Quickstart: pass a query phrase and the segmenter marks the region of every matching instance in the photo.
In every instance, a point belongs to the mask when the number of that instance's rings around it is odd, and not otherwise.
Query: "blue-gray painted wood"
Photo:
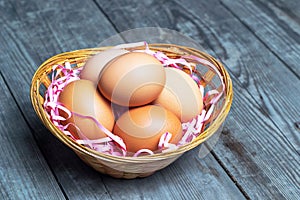
[[[50,134],[41,124],[35,115],[30,103],[28,93],[30,80],[34,71],[41,62],[52,55],[60,52],[83,48],[96,46],[101,40],[106,39],[107,34],[115,33],[112,27],[101,14],[101,12],[92,11],[97,8],[92,4],[88,3],[82,5],[81,14],[77,10],[77,15],[72,15],[78,4],[64,4],[64,2],[55,1],[51,4],[39,4],[33,1],[32,4],[25,6],[18,2],[2,5],[2,13],[6,13],[1,21],[3,25],[2,38],[3,49],[7,49],[1,60],[8,60],[1,69],[7,82],[10,82],[9,86],[25,117],[29,125],[35,130],[33,134],[36,135],[37,141],[47,160],[67,196],[70,198],[90,199],[109,198],[113,196],[117,199],[115,186],[119,180],[104,176],[92,170],[77,158],[73,153],[54,138]],[[195,163],[189,169],[191,174],[185,182],[190,183],[191,188],[190,192],[186,192],[180,184],[169,185],[167,180],[177,180],[173,176],[174,171],[179,171],[181,175],[176,178],[180,181],[185,171],[180,167],[181,163],[176,164],[164,173],[160,172],[167,179],[161,179],[159,174],[153,176],[156,181],[150,182],[146,179],[132,180],[131,188],[139,186],[140,190],[129,190],[123,191],[123,195],[128,196],[143,196],[146,198],[156,198],[162,195],[166,198],[171,196],[178,197],[182,196],[188,198],[208,198],[211,192],[211,197],[222,197],[227,190],[231,190],[233,193],[227,194],[228,198],[235,199],[241,199],[243,196],[217,162],[211,155],[207,159],[208,165],[199,169],[195,159],[197,159],[197,150],[195,150],[195,155],[189,154],[181,159],[190,160]],[[205,190],[201,190],[201,183],[210,182],[216,186]],[[152,192],[148,189],[154,182],[159,183],[156,187],[160,192]],[[214,165],[214,173],[208,176],[204,176],[210,169]],[[81,35],[90,33],[90,36],[83,39]],[[220,193],[212,193],[217,189]],[[85,15],[88,10],[91,15]],[[127,185],[126,180],[122,185]],[[199,176],[193,176],[196,172]],[[225,186],[219,189],[219,185]],[[56,9],[51,8],[54,4]],[[97,26],[93,25],[90,23],[96,23]],[[100,36],[93,33],[100,33]],[[86,29],[80,26],[86,26]],[[14,23],[6,23],[9,21]],[[170,190],[174,192],[166,192]]]
[[[109,178],[105,177],[103,180],[109,192],[113,199],[200,199],[206,200],[207,199],[246,199],[234,184],[216,161],[214,157],[210,154],[203,158],[199,158],[199,147],[186,153],[171,165],[149,177],[141,179],[129,180],[115,180],[113,181]]]
[[[263,44],[273,52],[276,56],[280,58],[287,68],[289,68],[300,79],[300,68],[298,64],[300,61],[300,14],[299,10],[300,6],[300,1],[286,0],[287,1],[277,0],[273,1],[261,0],[241,0],[237,1],[221,0],[222,4],[231,12],[249,29],[260,39]]]
[[[2,64],[0,69],[16,101],[33,132],[31,134],[34,136],[59,183],[62,187],[68,198],[72,199],[85,197],[91,199],[110,199],[102,182],[102,177],[96,173],[87,166],[70,150],[60,142],[46,130],[36,115],[32,107],[29,96],[30,85],[33,74],[40,64],[45,60],[54,55],[65,51],[69,51],[82,48],[92,47],[101,40],[109,36],[113,29],[105,18],[98,9],[93,2],[71,1],[31,1],[1,1],[0,6],[1,17],[0,48],[1,53],[0,58]]]
[[[232,111],[226,124],[226,129],[219,141],[219,145],[214,148],[214,153],[248,198],[279,198],[296,199],[300,196],[298,187],[299,183],[299,150],[300,146],[299,129],[296,125],[300,118],[300,106],[299,97],[300,91],[298,74],[293,73],[279,57],[272,51],[250,30],[222,4],[217,1],[204,1],[200,3],[195,1],[187,1],[183,3],[179,1],[167,2],[161,5],[156,1],[149,1],[146,7],[142,2],[129,3],[125,2],[108,2],[98,1],[119,31],[123,31],[129,28],[135,28],[143,26],[160,26],[178,30],[190,35],[213,55],[219,58],[229,70],[233,79],[235,95]],[[247,21],[255,23],[255,20],[249,17]],[[124,17],[128,23],[121,23]],[[288,37],[287,42],[296,38]],[[297,55],[292,54],[293,59],[297,59]],[[142,12],[132,12],[138,9]],[[298,66],[298,61],[292,63]],[[297,12],[298,7],[292,8]],[[280,38],[275,38],[274,43]]]
[[[4,99],[11,99],[13,106],[4,110],[5,113],[13,109],[21,119],[22,127],[33,141],[30,147],[35,150],[28,155],[35,154],[38,161],[23,161],[23,163],[33,162],[27,171],[16,171],[15,178],[22,185],[9,185],[12,191],[1,193],[3,198],[18,197],[12,192],[20,187],[24,198],[43,197],[35,188],[29,186],[50,180],[47,186],[47,197],[56,199],[63,198],[62,192],[70,199],[241,199],[245,198],[262,199],[300,199],[299,188],[299,134],[299,83],[297,35],[299,31],[299,4],[294,1],[275,0],[270,3],[262,0],[248,1],[244,4],[234,4],[228,1],[200,1],[188,0],[183,3],[178,1],[78,1],[57,1],[45,2],[36,0],[11,2],[0,0],[0,55],[2,80],[1,87],[5,94]],[[119,180],[100,174],[84,164],[75,154],[55,138],[44,127],[34,113],[29,98],[29,88],[32,75],[39,65],[47,58],[61,52],[96,46],[107,38],[120,31],[146,26],[158,26],[178,30],[200,43],[201,48],[221,60],[227,67],[233,79],[235,94],[232,110],[227,120],[224,131],[212,153],[201,159],[199,157],[199,148],[190,151],[170,166],[148,178],[131,180]],[[290,45],[294,51],[290,54],[284,53],[287,49],[281,45]],[[252,8],[256,12],[247,18],[241,11],[249,13]],[[256,32],[253,29],[260,24],[268,25]],[[49,175],[48,179],[40,180],[41,173]],[[8,130],[16,135],[20,127]],[[1,151],[0,156],[7,158],[6,151]],[[233,6],[246,6],[237,11]],[[44,168],[40,168],[35,162],[41,162]],[[2,101],[3,95],[0,102],[1,108],[6,101]],[[7,183],[10,179],[3,179],[1,183]],[[269,34],[274,28],[277,32]],[[24,172],[31,175],[23,177]],[[19,158],[12,156],[11,160]]]
[[[64,195],[57,182],[55,176],[51,171],[40,150],[31,132],[32,131],[27,125],[21,114],[15,101],[7,87],[4,81],[1,72],[0,74],[0,131],[0,153],[1,157],[0,162],[0,199],[65,199]]]

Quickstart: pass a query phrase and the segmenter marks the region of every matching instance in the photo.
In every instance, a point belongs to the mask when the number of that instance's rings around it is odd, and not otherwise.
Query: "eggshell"
[[[166,81],[165,86],[163,90],[160,94],[158,98],[152,104],[157,104],[162,106],[175,114],[181,121],[181,122],[185,122],[189,121],[198,115],[202,110],[203,106],[203,102],[201,93],[198,86],[192,78],[187,74],[179,69],[173,68],[165,68],[166,76]]]
[[[87,80],[78,80],[68,84],[63,90],[60,95],[58,101],[62,103],[66,108],[73,112],[86,116],[90,116],[94,118],[107,129],[110,131],[112,131],[114,124],[114,118],[113,113],[111,109],[110,103],[103,97],[100,94],[97,90],[97,87],[91,81]],[[93,120],[74,115],[63,124],[73,123],[80,129],[81,133],[73,126],[69,126],[68,130],[77,138],[86,139],[98,139],[106,137],[105,133],[99,128]],[[67,114],[63,112],[59,113],[66,118]]]
[[[129,52],[129,51],[122,49],[110,49],[101,52],[93,56],[87,60],[80,74],[80,78],[83,79],[89,80],[93,82],[96,86],[98,84],[99,78],[100,73],[102,70],[106,65],[108,63],[119,56],[123,55]]]
[[[153,101],[160,93],[163,89],[165,82],[165,73],[163,65],[154,57],[148,54],[140,52],[132,52],[123,55],[114,60],[107,65],[101,73],[99,82],[98,87],[101,92],[106,98],[115,103],[124,106],[139,106],[144,105]]]
[[[158,145],[161,135],[167,132],[171,133],[172,137],[170,143],[174,144],[178,143],[182,136],[182,132],[181,123],[179,119],[171,112],[167,110],[162,107],[154,105],[148,105],[144,106],[131,109],[123,114],[117,121],[113,129],[113,133],[121,137],[126,145],[128,152],[135,152],[141,149],[149,149],[153,151],[158,150]]]

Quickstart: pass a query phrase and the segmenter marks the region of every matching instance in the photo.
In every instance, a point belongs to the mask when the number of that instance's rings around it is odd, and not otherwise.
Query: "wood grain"
[[[231,12],[249,29],[260,39],[262,43],[274,53],[285,65],[287,67],[300,79],[300,69],[298,64],[300,60],[300,16],[299,12],[300,8],[300,1],[283,1],[279,0],[275,1],[255,0],[240,1],[220,0],[226,7]]]
[[[300,7],[300,3],[299,1],[287,0],[275,0],[271,2],[274,4],[270,6],[272,7],[273,5],[276,6],[279,10],[280,8],[280,12],[278,9],[277,15],[281,15],[283,11],[284,15],[285,15],[293,20],[294,20],[299,23],[300,14],[300,10],[296,8],[298,8]],[[267,4],[265,3],[269,3],[266,0],[262,1],[262,2],[268,6],[271,4]],[[280,17],[282,16],[277,16]]]
[[[219,42],[215,42],[223,45],[214,49],[216,56],[220,58],[226,65],[234,77],[236,77],[241,87],[245,88],[260,107],[262,114],[270,118],[281,131],[286,139],[296,150],[299,154],[300,150],[299,130],[295,127],[295,123],[299,120],[300,116],[299,107],[300,102],[298,100],[300,92],[299,84],[300,80],[293,73],[286,69],[284,64],[278,59],[259,41],[255,42],[255,37],[233,16],[224,9],[222,5],[217,6],[210,10],[209,5],[202,4],[202,7],[211,13],[209,20],[202,19],[199,23],[205,23],[210,26]],[[193,4],[184,4],[187,6],[196,6]],[[217,12],[217,10],[222,10],[222,12]]]
[[[32,109],[28,94],[30,82],[33,72],[42,61],[50,56],[59,52],[88,47],[97,44],[99,40],[105,39],[107,34],[115,33],[112,27],[98,9],[92,4],[75,1],[70,4],[64,1],[55,1],[51,3],[38,3],[34,1],[28,2],[25,5],[19,2],[8,3],[1,6],[0,9],[4,16],[1,20],[3,27],[1,32],[0,43],[3,44],[1,51],[7,50],[4,55],[0,55],[1,60],[6,60],[5,64],[0,67],[17,102],[29,125],[33,129],[40,147],[68,198],[73,199],[106,199],[111,198],[118,199],[117,192],[121,193],[126,184],[130,188],[137,188],[141,190],[127,190],[128,194],[123,191],[123,197],[140,197],[157,198],[161,196],[168,198],[169,194],[176,198],[184,197],[199,198],[207,196],[209,198],[225,196],[235,199],[243,199],[242,195],[227,175],[211,155],[206,157],[207,166],[197,167],[197,154],[188,154],[181,158],[195,164],[189,165],[191,175],[186,173],[182,168],[183,163],[179,162],[166,171],[153,176],[153,181],[146,179],[131,180],[129,186],[127,181],[114,179],[100,174],[92,170],[77,158],[73,153],[54,138],[50,134],[40,123]],[[169,186],[171,180],[184,182],[191,185],[191,189],[187,193],[186,186],[179,183]],[[148,188],[156,184],[157,192],[153,193]],[[201,190],[203,182],[209,188],[205,191]],[[215,193],[211,191],[220,191],[220,193]],[[181,173],[174,177],[176,172]],[[173,191],[166,194],[169,189]],[[229,194],[225,191],[233,191]],[[215,172],[210,174],[211,169]],[[205,192],[210,190],[211,194]],[[118,185],[119,189],[114,185]]]
[[[65,1],[40,2],[32,0],[33,1],[5,1],[0,4],[0,11],[2,16],[0,20],[1,28],[0,37],[1,49],[0,61],[1,59],[1,71],[9,87],[29,126],[34,130],[32,133],[35,137],[44,155],[68,198],[73,199],[77,198],[84,199],[108,199],[110,198],[102,182],[102,177],[84,164],[74,153],[52,136],[50,132],[46,130],[37,117],[31,105],[29,97],[29,93],[31,78],[39,65],[46,59],[55,54],[67,51],[83,48],[96,46],[103,39],[109,36],[113,29],[105,19],[93,2],[72,1],[72,3]]]
[[[145,6],[137,1],[130,4],[109,1],[101,4],[104,10],[120,32],[130,28],[135,28],[143,26],[159,26],[171,28],[189,34],[212,54],[222,60],[228,68],[232,76],[235,90],[235,98],[232,111],[227,124],[225,133],[220,140],[218,145],[214,149],[214,153],[240,187],[249,197],[254,199],[262,197],[296,199],[299,195],[298,184],[299,186],[299,169],[295,166],[299,165],[299,130],[293,124],[299,120],[299,78],[288,69],[278,56],[273,54],[257,37],[223,6],[217,1],[203,1],[199,3],[195,1],[175,2],[166,2],[162,6],[155,0]],[[141,9],[138,15],[132,11]],[[127,23],[122,23],[122,18],[126,18]],[[292,41],[295,38],[287,38]],[[122,8],[123,4],[128,6]],[[298,57],[293,54],[293,58]]]
[[[0,138],[0,150],[1,154],[0,165],[0,199],[46,199],[50,196],[54,199],[65,199],[64,195],[49,168],[32,135],[30,129],[24,120],[22,115],[19,110],[4,81],[1,72],[0,75],[0,124],[1,131]]]
[[[260,110],[255,108],[249,109],[249,104],[255,105],[256,103],[251,96],[244,91],[236,89],[236,93],[240,93],[243,95],[235,95],[235,102],[231,111],[231,114],[228,118],[224,128],[223,134],[220,138],[219,143],[213,150],[226,166],[228,170],[235,178],[251,198],[255,199],[259,199],[263,196],[271,199],[275,198],[282,199],[297,199],[300,195],[298,188],[299,182],[300,172],[297,166],[300,164],[299,155],[284,137],[284,133],[277,129],[271,120],[262,115]]]
[[[104,182],[113,199],[245,199],[242,193],[239,192],[237,188],[216,162],[212,155],[208,155],[202,159],[199,158],[199,147],[186,153],[171,165],[149,177],[141,179],[131,180],[113,180],[104,178]]]
[[[297,1],[287,3],[277,0],[270,2],[262,1],[246,1],[245,5],[240,3],[232,6],[245,6],[242,10],[252,14],[247,16],[242,13],[233,11],[229,6],[230,1],[205,1],[197,2],[193,0],[183,2],[175,1],[82,1],[63,1],[39,2],[31,1],[0,1],[1,24],[0,41],[0,71],[3,75],[0,81],[0,88],[5,92],[4,98],[10,100],[0,101],[0,106],[3,107],[2,101],[14,105],[4,109],[5,113],[16,113],[22,125],[9,130],[13,136],[24,130],[29,135],[23,141],[33,138],[21,154],[29,152],[27,148],[34,149],[27,155],[38,158],[31,165],[27,159],[21,161],[26,166],[32,166],[19,172],[15,170],[9,171],[10,177],[0,181],[1,193],[3,185],[13,178],[19,185],[11,187],[10,183],[4,186],[3,198],[19,198],[9,189],[19,186],[22,195],[30,198],[36,196],[44,197],[63,198],[58,183],[68,199],[175,199],[241,199],[245,198],[262,199],[299,199],[299,148],[300,144],[298,123],[300,118],[299,113],[299,76],[297,64],[298,60],[299,8]],[[119,31],[146,26],[158,26],[178,30],[194,39],[204,50],[222,60],[230,71],[234,83],[235,97],[232,109],[221,137],[217,146],[213,147],[214,151],[203,159],[199,159],[199,148],[187,153],[172,165],[148,178],[132,180],[120,180],[99,174],[84,164],[68,148],[64,146],[47,131],[37,118],[31,106],[29,95],[30,80],[38,65],[52,55],[65,51],[96,46],[103,40]],[[11,158],[5,155],[7,148],[3,148],[4,157],[11,160],[21,158],[16,156]],[[44,185],[48,190],[42,194],[38,183]],[[4,120],[0,125],[7,129],[7,124]],[[42,169],[37,166],[39,162],[44,163]],[[8,166],[6,162],[0,161],[5,166],[0,172]],[[35,178],[45,175],[47,179]],[[292,45],[289,49],[283,45]],[[53,181],[55,175],[58,182]],[[251,8],[258,12],[252,13]],[[49,165],[45,164],[44,156]],[[32,167],[39,168],[33,171]]]
[[[284,69],[284,65],[266,48],[259,41],[255,42],[256,38],[233,16],[224,9],[222,5],[210,9],[210,3],[200,5],[203,10],[210,11],[210,15],[206,14],[202,16],[200,14],[196,15],[191,8],[190,10],[178,4],[170,3],[162,6],[161,10],[155,11],[156,7],[151,9],[150,4],[146,12],[158,13],[172,13],[174,16],[169,17],[169,21],[164,21],[165,17],[159,18],[153,15],[148,21],[152,19],[161,26],[173,27],[175,29],[182,30],[179,28],[184,28],[187,33],[194,32],[194,39],[201,44],[208,43],[207,48],[212,47],[206,50],[219,58],[226,64],[233,76],[237,78],[241,87],[247,89],[263,110],[263,114],[271,117],[278,126],[284,132],[283,128],[288,129],[286,137],[293,145],[296,150],[300,151],[300,145],[298,135],[298,130],[295,125],[299,118],[299,104],[297,100],[300,93],[299,84],[299,79],[288,70]],[[119,22],[122,14],[122,4],[118,3],[113,4],[110,2],[102,8],[109,13],[109,16],[112,16],[111,20],[116,23],[118,30],[123,31],[128,26],[134,28],[138,27],[140,22],[135,19],[137,14],[131,14],[131,22],[126,24]],[[199,12],[199,6],[191,1],[187,1],[184,5],[189,8],[194,7]],[[128,5],[123,11],[127,18],[129,17],[128,13],[132,13]],[[210,40],[201,42],[199,38],[210,38]],[[278,73],[290,79],[284,79],[280,76],[276,76]],[[145,17],[145,12],[141,12],[140,18]],[[137,9],[143,5],[136,2]],[[182,20],[179,18],[184,18],[186,24],[180,23]],[[174,22],[175,14],[180,15]],[[151,22],[147,26],[153,26],[155,22]],[[293,91],[295,95],[291,95],[289,91]],[[110,7],[114,8],[112,13]],[[199,27],[203,29],[198,32]],[[154,1],[151,5],[156,5]],[[219,8],[223,12],[218,12]],[[114,16],[118,16],[115,21]],[[287,96],[290,98],[282,98]],[[166,7],[169,10],[165,11]],[[193,28],[198,27],[198,29]]]
[[[213,42],[221,44],[221,48],[217,46],[214,48],[217,55],[226,65],[230,70],[234,78],[235,96],[232,113],[227,121],[227,132],[231,133],[230,137],[225,136],[219,140],[221,144],[214,148],[215,152],[231,173],[249,196],[251,198],[260,198],[267,195],[270,199],[275,198],[298,199],[300,194],[297,186],[299,183],[299,171],[296,167],[299,163],[299,131],[295,128],[294,124],[299,118],[299,112],[298,97],[300,93],[298,89],[299,81],[295,75],[287,70],[281,62],[258,41],[254,42],[255,38],[238,20],[224,9],[216,4],[213,9],[207,4],[201,4],[201,8],[203,12],[199,12],[200,5],[185,3],[185,8],[194,8],[190,14],[195,17],[198,15],[200,23],[205,23],[220,42]],[[276,74],[288,77],[288,81],[277,75]],[[209,14],[203,15],[198,13],[204,13],[204,9]],[[295,91],[292,95],[289,91]]]

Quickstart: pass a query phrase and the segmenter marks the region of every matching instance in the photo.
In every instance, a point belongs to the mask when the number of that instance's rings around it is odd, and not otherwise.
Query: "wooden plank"
[[[2,51],[7,48],[6,55],[0,55],[2,60],[7,60],[2,69],[7,81],[10,82],[10,87],[30,126],[34,129],[37,140],[49,163],[57,177],[68,198],[93,199],[116,197],[115,192],[120,193],[125,184],[130,188],[140,187],[141,190],[132,190],[127,194],[123,192],[124,196],[142,197],[143,195],[155,197],[164,196],[168,198],[164,193],[170,189],[172,190],[172,195],[179,198],[180,196],[191,197],[221,197],[220,195],[233,199],[243,199],[243,195],[239,191],[234,184],[213,157],[210,154],[199,167],[196,154],[189,153],[165,171],[153,176],[148,179],[140,179],[128,181],[115,179],[105,176],[103,176],[92,170],[84,164],[68,149],[50,135],[41,124],[32,110],[28,96],[30,78],[37,67],[38,63],[52,54],[62,51],[83,48],[91,44],[98,43],[99,40],[105,38],[107,33],[114,33],[112,27],[95,7],[87,3],[80,2],[80,7],[85,8],[82,10],[75,9],[79,6],[79,1],[75,1],[70,4],[59,1],[50,4],[32,1],[25,9],[19,9],[25,5],[18,5],[18,2],[0,7],[3,14],[2,23],[4,28],[1,32],[0,43],[4,45],[1,47]],[[151,178],[156,180],[157,188],[160,188],[157,193],[151,194],[148,187],[154,184]],[[179,183],[170,186],[170,180],[185,182],[191,185],[188,191],[184,190],[186,186]],[[190,173],[183,169],[185,164],[182,160],[187,160],[186,163],[194,163],[189,165]],[[77,24],[81,25],[86,25],[87,29],[77,29]],[[71,14],[75,10],[82,13],[77,16]],[[102,35],[94,36],[94,33],[100,30]],[[108,192],[103,184],[109,185]],[[67,42],[66,38],[72,40]],[[16,30],[20,28],[22,32]],[[86,35],[85,39],[81,35]],[[202,187],[207,189],[202,191]],[[118,189],[114,185],[118,185]],[[208,173],[211,171],[215,173]]]
[[[215,4],[214,8],[207,4],[201,4],[202,14],[205,10],[206,15],[199,14],[199,10],[194,3],[188,4],[184,4],[185,8],[193,8],[189,14],[193,16],[199,15],[199,23],[206,25],[219,41],[214,43],[224,44],[222,48],[214,47],[216,53],[230,69],[234,78],[235,92],[235,100],[232,113],[227,128],[229,132],[233,131],[233,137],[228,138],[228,140],[220,140],[222,145],[217,147],[215,151],[219,157],[250,197],[255,198],[266,196],[277,198],[295,198],[299,197],[299,191],[297,187],[299,180],[299,171],[295,166],[299,165],[299,133],[294,124],[299,118],[299,107],[297,99],[299,92],[299,79],[287,70],[280,61],[258,42],[253,42],[256,40],[233,16],[220,6]],[[289,80],[285,80],[280,77],[272,74],[284,75]],[[287,86],[290,90],[296,93],[287,92]]]
[[[296,125],[299,120],[300,115],[299,110],[299,102],[298,100],[300,92],[298,85],[300,84],[299,77],[285,69],[284,70],[285,64],[278,59],[262,44],[258,42],[254,42],[256,37],[250,37],[244,33],[248,30],[245,28],[231,15],[231,19],[226,18],[226,21],[219,21],[215,24],[210,25],[219,32],[220,39],[229,44],[228,51],[220,51],[216,50],[217,55],[224,61],[233,74],[238,78],[240,83],[245,86],[264,111],[265,115],[269,116],[284,134],[282,137],[286,137],[288,141],[292,144],[299,154],[300,150],[299,131]],[[225,16],[212,15],[216,20]],[[297,59],[297,55],[291,55],[292,59]],[[227,13],[225,9],[221,14],[223,15]],[[274,38],[274,43],[276,43],[279,39]],[[247,48],[243,48],[242,45],[247,46]],[[258,20],[253,19],[253,23]],[[204,23],[209,23],[209,21],[204,21]],[[231,59],[227,56],[231,54]],[[231,36],[228,38],[229,33]]]
[[[212,15],[208,18],[207,14],[201,18],[187,9],[181,7],[177,8],[178,4],[169,3],[161,6],[162,10],[147,9],[141,13],[140,18],[144,18],[148,13],[163,13],[160,18],[154,16],[146,20],[150,21],[147,26],[152,26],[156,23],[161,26],[170,26],[175,22],[174,28],[178,27],[183,29],[188,33],[193,32],[195,40],[205,47],[202,43],[206,43],[209,52],[218,57],[227,65],[233,76],[237,77],[240,84],[244,87],[248,89],[253,97],[259,104],[266,114],[270,116],[275,121],[279,128],[286,128],[290,131],[286,133],[288,139],[299,152],[300,144],[298,137],[298,130],[295,126],[299,118],[299,114],[298,110],[299,106],[298,95],[291,95],[290,90],[295,94],[299,94],[299,79],[290,72],[284,68],[282,63],[270,52],[250,33],[247,34],[247,29],[242,25],[220,5],[217,7],[225,11],[217,14],[216,9],[210,7],[210,3],[202,4],[205,9],[214,11]],[[114,9],[110,10],[111,7],[122,7],[125,2],[112,4],[114,3],[102,3],[103,9],[111,15],[111,20],[117,24],[117,28],[121,31],[126,30],[126,26],[134,28],[138,27],[140,22],[134,19],[136,18],[135,14],[120,16],[123,13],[115,14],[122,9]],[[170,21],[165,21],[166,17],[164,14],[167,7],[169,11],[174,10],[169,16]],[[174,20],[176,15],[180,10],[188,16],[181,14],[180,17],[185,19],[177,18],[178,23]],[[119,21],[122,17],[127,19],[131,16],[130,23],[125,24]],[[185,5],[188,7],[199,7],[187,1]],[[283,79],[280,77],[272,74],[283,74],[289,79]],[[127,6],[124,13],[129,13],[131,7]],[[210,38],[210,40],[202,41],[198,38]],[[142,8],[144,5],[136,3],[138,8]],[[232,31],[232,24],[236,24]],[[285,90],[288,85],[289,90]],[[290,97],[285,99],[281,97]],[[201,34],[196,37],[197,33]],[[270,99],[266,98],[270,96]]]
[[[147,178],[132,180],[115,180],[113,181],[105,176],[103,180],[107,188],[113,199],[213,199],[245,199],[243,195],[238,191],[236,187],[216,162],[211,153],[202,159],[198,156],[199,152],[199,148],[189,151],[168,167]]]
[[[230,12],[237,16],[242,23],[248,28],[278,57],[286,64],[286,66],[294,72],[299,79],[300,77],[300,69],[298,64],[300,60],[300,23],[300,16],[299,12],[300,8],[300,1],[283,1],[279,0],[275,1],[255,0],[245,1],[240,0],[238,1],[222,0],[222,2]]]
[[[266,4],[271,8],[276,9],[277,10],[273,12],[275,13],[280,17],[287,19],[289,18],[296,21],[297,22],[299,22],[299,20],[296,20],[300,18],[300,9],[296,9],[300,7],[300,3],[299,1],[285,0],[275,0],[269,3],[272,3],[270,4]],[[261,1],[265,4],[268,2],[266,1]],[[282,17],[281,13],[285,13],[284,14]],[[275,7],[279,8],[278,9],[274,8]]]
[[[0,3],[0,10],[1,16],[0,49],[1,71],[12,92],[15,99],[29,125],[33,129],[33,134],[51,168],[55,174],[67,197],[71,199],[108,199],[110,198],[103,184],[101,175],[92,170],[87,166],[71,151],[54,137],[46,130],[37,117],[31,105],[29,94],[31,79],[38,66],[46,59],[55,54],[65,51],[69,51],[77,49],[96,46],[103,39],[109,36],[114,30],[101,13],[95,6],[93,2],[83,1],[62,1],[58,0],[49,2],[32,1],[5,1]],[[28,188],[28,193],[32,189]],[[44,195],[40,193],[41,197]]]
[[[256,104],[250,95],[236,95],[234,105],[230,115],[224,128],[223,134],[220,138],[219,143],[214,149],[214,151],[226,167],[230,173],[237,181],[251,199],[259,199],[262,197],[269,199],[298,199],[300,196],[299,187],[300,175],[299,166],[300,162],[299,155],[292,147],[285,138],[282,137],[283,133],[278,130],[271,120],[261,115],[260,111],[256,109],[247,110],[247,106]],[[244,94],[244,91],[237,91]],[[246,100],[250,103],[245,103]]]
[[[48,197],[52,197],[54,199],[65,199],[64,195],[38,147],[31,133],[31,131],[24,120],[22,115],[19,110],[4,81],[1,72],[0,75],[0,127],[1,131],[0,136],[0,150],[1,154],[0,165],[0,199],[48,199]]]
[[[298,99],[300,94],[298,77],[286,68],[282,62],[271,52],[237,19],[221,5],[216,1],[207,1],[200,4],[195,1],[187,1],[183,4],[179,2],[166,2],[162,5],[155,2],[146,5],[138,2],[99,2],[102,8],[116,25],[117,29],[121,31],[142,26],[159,26],[177,29],[189,34],[203,46],[209,48],[207,51],[218,57],[226,64],[232,76],[235,90],[235,97],[231,114],[227,122],[225,133],[219,141],[220,142],[214,149],[214,153],[244,192],[251,198],[287,198],[295,199],[299,198],[299,172],[298,168],[299,162],[299,131],[294,125],[299,119],[299,103]],[[126,19],[126,24],[120,19]],[[139,10],[138,14],[132,10]],[[127,6],[122,9],[123,4]],[[287,77],[283,80],[282,76]]]

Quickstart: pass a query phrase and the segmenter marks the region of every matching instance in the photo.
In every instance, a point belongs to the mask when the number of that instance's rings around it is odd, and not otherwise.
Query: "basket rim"
[[[94,54],[107,49],[112,48],[112,46],[107,46],[103,47],[80,49],[66,52],[55,55],[49,58],[40,65],[34,74],[32,80],[30,90],[30,96],[33,107],[36,113],[53,135],[54,135],[66,145],[75,151],[103,160],[119,162],[130,162],[134,163],[144,161],[153,162],[153,161],[166,159],[177,156],[185,152],[194,148],[202,143],[212,136],[224,121],[230,110],[233,98],[233,93],[232,82],[229,74],[221,62],[220,62],[215,58],[208,54],[200,50],[194,48],[172,44],[162,43],[158,43],[154,44],[149,44],[150,49],[163,49],[166,51],[174,52],[174,49],[169,48],[175,48],[175,54],[188,54],[192,55],[196,53],[200,53],[215,62],[221,70],[222,77],[219,77],[224,81],[225,87],[225,102],[219,114],[210,126],[205,130],[191,142],[181,146],[178,149],[165,152],[137,157],[123,156],[116,156],[102,153],[84,146],[78,143],[67,136],[52,123],[42,105],[41,99],[35,97],[39,97],[39,88],[41,84],[40,75],[42,73],[47,74],[43,71],[49,60],[66,55],[71,55],[87,51],[91,54]],[[37,106],[34,104],[37,103]],[[205,135],[205,137],[201,136]]]

